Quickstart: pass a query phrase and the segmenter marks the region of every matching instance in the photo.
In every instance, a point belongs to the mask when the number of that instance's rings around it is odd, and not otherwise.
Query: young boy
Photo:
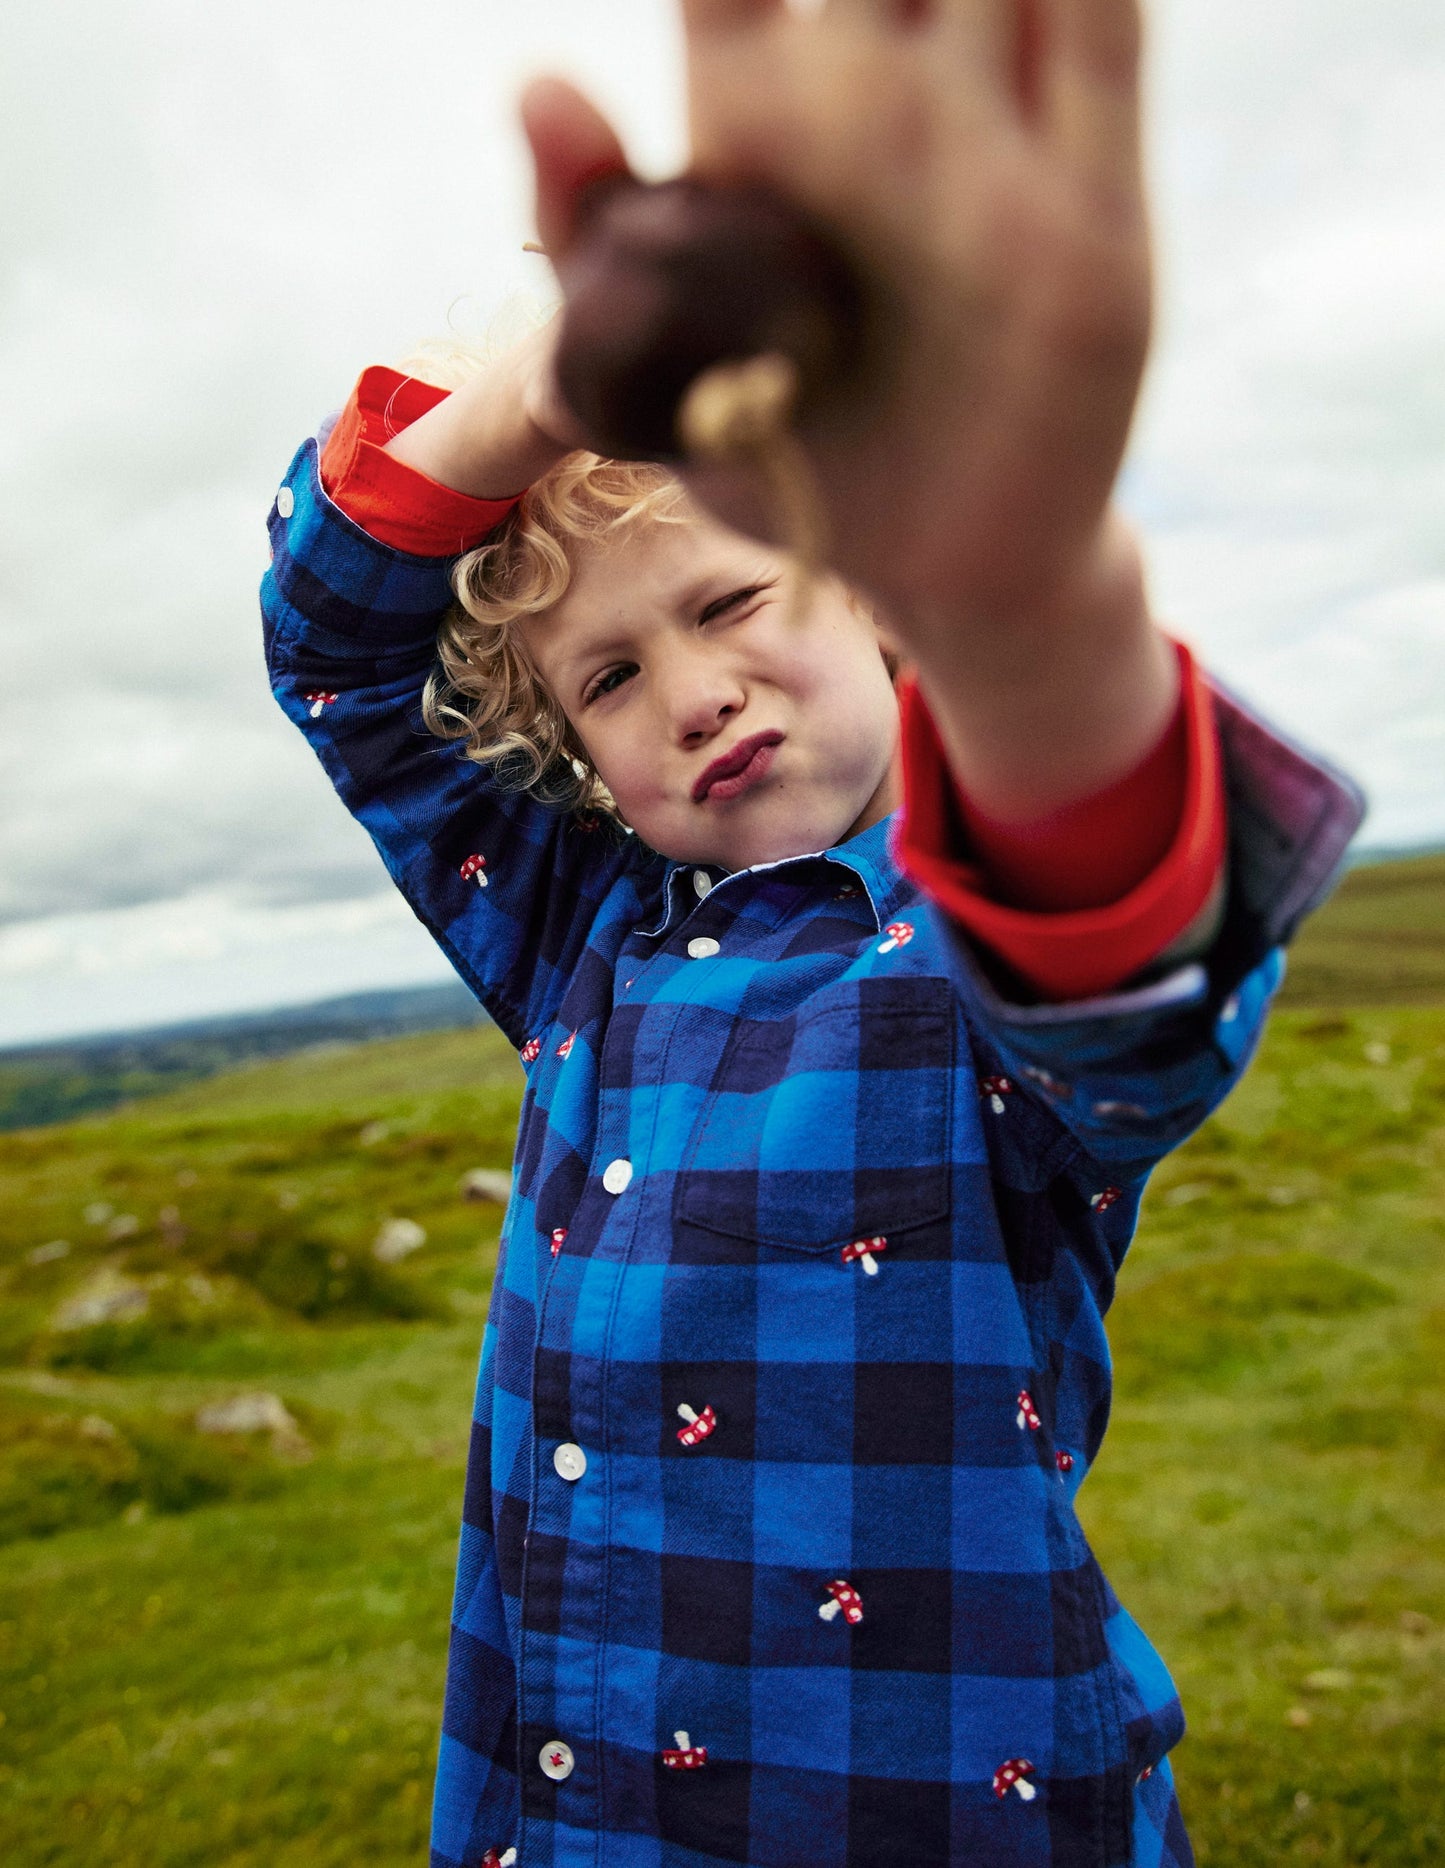
[[[709,178],[762,180],[824,219],[888,296],[887,352],[869,380],[803,436],[831,521],[837,570],[791,619],[785,555],[700,509],[660,470],[597,461],[555,391],[546,332],[450,394],[372,370],[330,435],[302,447],[276,503],[264,600],[274,686],[419,914],[519,1051],[527,1071],[515,1183],[482,1352],[432,1839],[435,1868],[615,1863],[620,1868],[1181,1867],[1191,1859],[1167,1763],[1183,1722],[1169,1674],[1097,1570],[1072,1506],[1107,1424],[1110,1368],[1102,1324],[1149,1169],[1226,1095],[1256,1040],[1289,932],[1327,888],[1359,816],[1358,794],[1204,681],[1150,620],[1135,546],[1108,508],[1147,344],[1148,252],[1138,173],[1137,24],[1128,0],[832,2],[807,17],[773,0],[693,0],[687,9],[696,167]],[[574,92],[543,83],[525,100],[547,250],[565,254],[584,185],[625,164],[614,135]],[[717,513],[767,531],[744,479],[699,485]],[[917,673],[899,705],[871,605]]]

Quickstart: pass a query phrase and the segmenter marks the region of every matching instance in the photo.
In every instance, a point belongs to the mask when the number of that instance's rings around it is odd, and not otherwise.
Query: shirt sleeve
[[[398,551],[418,556],[454,557],[480,543],[513,510],[522,493],[497,500],[472,498],[442,485],[386,451],[386,443],[451,393],[385,367],[375,366],[364,371],[323,447],[320,466],[321,485],[328,498],[371,538]]]
[[[272,560],[261,591],[268,668],[276,700],[312,745],[344,803],[369,833],[397,886],[490,1015],[519,1048],[554,1021],[605,900],[642,917],[644,885],[637,843],[604,819],[590,825],[498,781],[497,775],[430,733],[422,717],[423,693],[436,659],[436,631],[452,601],[450,557],[407,553],[370,535],[329,497],[321,483],[316,442],[299,449],[270,513]]]
[[[1218,682],[1208,681],[1227,825],[1222,910],[1208,949],[1181,964],[1158,966],[1138,979],[1096,993],[1042,1001],[1004,982],[975,935],[934,899],[929,908],[940,920],[985,1102],[1005,1109],[989,1129],[1001,1152],[996,1167],[1009,1186],[1044,1189],[1065,1164],[1123,1242],[1144,1181],[1154,1165],[1199,1126],[1236,1084],[1260,1040],[1268,1008],[1284,975],[1286,945],[1302,919],[1327,896],[1341,871],[1349,842],[1364,816],[1364,796],[1347,776],[1270,725]]]
[[[1034,824],[1008,827],[984,816],[952,781],[935,724],[921,695],[911,683],[904,693],[902,729],[905,806],[898,847],[901,862],[950,918],[1009,968],[1026,987],[1043,998],[1061,1000],[1098,994],[1139,973],[1199,922],[1217,891],[1225,857],[1226,812],[1217,729],[1208,689],[1186,648],[1177,644],[1181,675],[1179,706],[1165,734],[1132,772],[1106,790]]]

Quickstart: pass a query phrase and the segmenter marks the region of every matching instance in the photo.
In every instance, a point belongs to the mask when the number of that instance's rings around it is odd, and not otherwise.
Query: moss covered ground
[[[308,1055],[236,1072],[101,1118],[0,1137],[0,1848],[6,1868],[390,1868],[422,1862],[467,1423],[500,1210],[459,1197],[466,1171],[507,1166],[521,1077],[499,1034],[485,1029]],[[1105,1453],[1080,1502],[1105,1568],[1175,1669],[1192,1721],[1176,1767],[1201,1863],[1236,1868],[1290,1863],[1435,1865],[1445,1854],[1445,1010],[1429,1006],[1284,1010],[1245,1086],[1155,1180],[1113,1318],[1119,1399]],[[275,1396],[291,1426],[223,1436],[197,1430],[199,1410],[257,1392]],[[426,1244],[387,1264],[372,1249],[384,1223],[401,1218],[425,1229]]]

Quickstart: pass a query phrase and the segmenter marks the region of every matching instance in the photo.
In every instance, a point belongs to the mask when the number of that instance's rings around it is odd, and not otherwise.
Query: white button
[[[539,1755],[540,1768],[547,1777],[555,1781],[565,1780],[572,1772],[575,1766],[575,1759],[569,1746],[561,1740],[553,1740],[544,1745]]]
[[[602,1176],[603,1187],[611,1194],[619,1195],[627,1189],[633,1177],[633,1169],[630,1161],[620,1157],[609,1163]]]
[[[569,1482],[576,1482],[583,1476],[587,1468],[586,1455],[581,1447],[573,1443],[562,1443],[556,1449],[553,1456],[554,1466],[559,1476]]]
[[[290,518],[294,511],[294,494],[290,486],[282,486],[276,496],[276,505],[279,515],[283,518]]]
[[[713,886],[712,880],[703,869],[695,869],[692,878],[694,888],[699,899],[706,898]]]
[[[689,956],[695,959],[712,958],[720,952],[720,943],[715,939],[708,937],[698,937],[689,941],[687,949]]]

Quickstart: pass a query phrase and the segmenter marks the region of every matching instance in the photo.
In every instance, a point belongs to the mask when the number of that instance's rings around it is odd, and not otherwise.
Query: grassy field
[[[507,1165],[521,1078],[499,1035],[481,1029],[268,1063],[82,1123],[0,1137],[0,1827],[6,1868],[397,1868],[422,1861],[469,1401],[501,1209],[461,1200],[462,1173]],[[1119,1396],[1106,1453],[1081,1496],[1088,1529],[1116,1585],[1174,1666],[1192,1719],[1177,1771],[1202,1863],[1234,1868],[1290,1863],[1439,1865],[1445,1846],[1445,1008],[1427,1005],[1285,1010],[1244,1088],[1156,1180],[1113,1319]],[[263,1392],[286,1410],[252,1434],[199,1432],[199,1410]],[[426,1244],[388,1264],[371,1250],[382,1226],[400,1219],[425,1228]]]

